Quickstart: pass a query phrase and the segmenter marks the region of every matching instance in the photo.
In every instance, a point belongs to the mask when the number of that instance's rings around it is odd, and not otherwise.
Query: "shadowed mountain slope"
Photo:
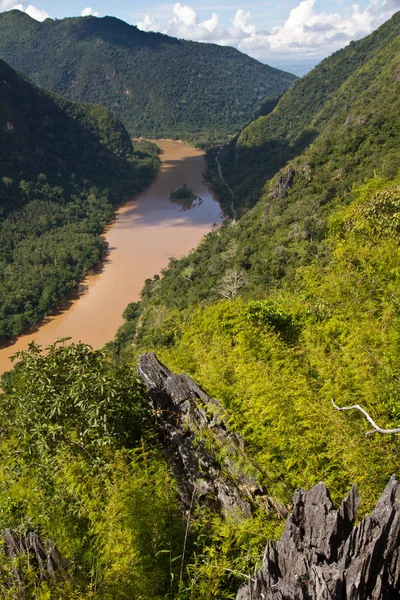
[[[135,152],[126,129],[108,109],[94,105],[75,104],[36,87],[0,59],[0,343],[18,334],[54,309],[63,297],[76,286],[82,277],[101,260],[106,248],[105,241],[100,236],[106,223],[112,219],[114,212],[113,206],[122,202],[124,194],[135,194],[150,182],[158,163],[156,149],[146,152],[152,145],[138,144]]]

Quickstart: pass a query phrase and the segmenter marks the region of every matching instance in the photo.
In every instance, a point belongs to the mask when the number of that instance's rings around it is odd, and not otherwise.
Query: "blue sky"
[[[162,2],[155,0],[142,1],[138,0],[70,0],[66,1],[58,0],[35,0],[31,2],[25,2],[25,7],[33,3],[37,8],[47,11],[52,17],[57,18],[80,15],[83,9],[89,6],[95,11],[99,12],[100,16],[113,15],[127,21],[138,21],[151,12],[158,14],[164,13],[169,16],[175,3]],[[206,0],[202,2],[189,0],[181,3],[191,6],[198,14],[202,20],[209,18],[212,12],[218,13],[227,26],[236,10],[241,9],[251,12],[255,19],[263,21],[259,24],[267,29],[284,22],[292,8],[294,8],[300,3],[295,0],[266,0],[262,1],[256,0],[252,1],[232,0]],[[341,11],[345,6],[349,7],[354,3],[347,0],[321,0],[317,3],[319,11],[332,12]],[[364,8],[369,4],[369,0],[360,0],[357,4]],[[14,0],[14,5],[19,4],[18,0]]]
[[[400,0],[360,0],[356,3],[346,0],[184,0],[178,2],[164,2],[156,0],[0,0],[0,10],[7,10],[16,6],[41,21],[48,16],[54,18],[91,14],[95,16],[113,15],[148,31],[160,31],[176,37],[233,46],[261,61],[299,73],[305,72],[320,60],[334,51],[345,46],[351,39],[359,39],[374,30],[400,8]]]

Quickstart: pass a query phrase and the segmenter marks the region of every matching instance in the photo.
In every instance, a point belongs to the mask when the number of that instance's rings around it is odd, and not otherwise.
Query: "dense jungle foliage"
[[[241,570],[256,563],[269,536],[282,526],[276,517],[261,511],[250,520],[239,520],[236,513],[225,519],[212,510],[198,509],[189,514],[181,514],[176,485],[154,434],[147,393],[130,366],[115,366],[102,351],[95,351],[83,344],[68,345],[62,339],[44,351],[32,343],[27,352],[18,353],[16,369],[2,378],[4,393],[0,395],[1,414],[0,529],[11,528],[22,535],[32,531],[55,543],[69,567],[43,582],[33,562],[22,556],[20,561],[0,560],[0,594],[5,598],[72,600],[134,598],[145,600],[201,598],[232,597],[241,580]]]
[[[126,322],[109,348],[118,364],[135,364],[137,355],[150,349],[173,371],[187,373],[210,394],[221,401],[228,413],[230,426],[243,437],[246,450],[262,473],[262,485],[272,499],[290,505],[294,490],[325,481],[335,502],[340,502],[355,481],[362,496],[361,515],[371,511],[392,473],[398,473],[400,456],[397,436],[364,436],[372,427],[357,411],[340,413],[333,408],[332,400],[339,406],[362,405],[383,428],[397,428],[400,423],[399,383],[400,216],[400,178],[390,182],[376,177],[362,187],[352,191],[349,205],[334,212],[330,219],[326,243],[330,256],[329,261],[298,268],[292,283],[279,290],[251,292],[212,302],[208,299],[184,309],[166,308],[157,290],[163,280],[148,282],[141,303],[131,303],[125,312]],[[252,573],[254,566],[260,564],[264,540],[259,533],[277,537],[280,531],[279,519],[271,513],[267,522],[259,515],[239,520],[240,530],[238,539],[238,522],[214,521],[213,527],[205,526],[201,515],[196,516],[192,532],[200,531],[204,545],[199,559],[194,556],[188,566],[189,598],[234,598],[238,585],[230,572]],[[220,282],[220,295],[223,285],[235,289],[232,276],[228,282]],[[182,276],[182,286],[188,280]]]
[[[99,237],[106,223],[112,219],[115,205],[121,203],[125,194],[134,194],[150,182],[158,163],[156,149],[149,144],[136,144],[134,149],[125,128],[108,110],[102,107],[72,103],[35,87],[0,60],[0,343],[20,333],[30,325],[53,310],[91,268],[98,264],[106,249],[105,242]]]
[[[151,349],[172,370],[185,372],[225,406],[229,426],[242,437],[253,467],[258,469],[265,490],[272,503],[290,505],[294,490],[324,480],[336,501],[340,501],[355,481],[362,496],[361,515],[370,512],[392,473],[398,473],[400,456],[397,436],[365,435],[371,427],[359,412],[337,412],[333,406],[362,405],[380,426],[390,428],[400,426],[399,378],[400,228],[400,141],[398,137],[400,41],[398,14],[377,32],[329,58],[309,76],[310,90],[299,81],[277,104],[265,102],[262,116],[240,135],[238,145],[220,151],[220,161],[240,209],[258,203],[236,222],[227,221],[221,228],[208,234],[198,248],[181,260],[173,259],[161,275],[146,281],[140,302],[131,302],[123,313],[126,321],[104,353],[81,345],[54,344],[45,355],[34,345],[16,359],[22,361],[3,380],[0,450],[4,462],[0,474],[0,526],[35,532],[55,542],[70,564],[71,578],[38,583],[37,572],[29,563],[21,565],[24,592],[29,599],[55,598],[217,600],[235,598],[239,585],[261,564],[266,540],[279,535],[284,523],[277,510],[257,510],[250,519],[237,512],[227,516],[202,507],[182,515],[177,490],[153,430],[153,419],[146,393],[133,374],[138,354]],[[271,167],[268,157],[272,147],[269,120],[276,119],[276,130],[289,137],[287,95],[301,121],[303,108],[311,111],[293,135],[291,153],[282,153]],[[4,559],[0,571],[6,598],[21,589],[11,564]],[[242,143],[261,158],[252,181],[240,156]],[[247,191],[229,177],[239,166],[249,181]]]
[[[11,375],[3,378],[4,394],[0,395],[1,413],[0,528],[13,527],[22,534],[26,531],[35,531],[56,542],[68,564],[69,576],[65,573],[41,586],[39,575],[28,561],[16,570],[2,560],[0,569],[0,594],[5,598],[116,598],[164,598],[173,583],[174,573],[178,582],[180,564],[171,560],[179,555],[185,529],[178,514],[175,485],[148,430],[149,405],[143,388],[131,368],[115,368],[100,351],[93,351],[83,344],[67,346],[60,342],[47,349],[46,357],[33,343],[27,352],[18,356],[20,364]]]
[[[144,32],[115,18],[72,18],[55,21],[48,19],[41,24],[20,11],[15,10],[0,14],[0,57],[30,77],[37,84],[72,100],[101,104],[111,109],[122,121],[132,136],[213,138],[227,135],[238,130],[251,120],[259,105],[266,96],[278,96],[287,90],[296,77],[263,64],[232,48],[179,40],[158,33]]]

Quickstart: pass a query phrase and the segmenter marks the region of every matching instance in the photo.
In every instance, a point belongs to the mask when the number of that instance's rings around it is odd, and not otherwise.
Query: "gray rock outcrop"
[[[294,496],[293,511],[287,521],[285,529],[279,542],[270,542],[266,548],[262,567],[258,574],[239,590],[236,600],[394,600],[400,598],[400,486],[393,475],[372,514],[366,517],[354,528],[354,522],[359,502],[355,485],[338,510],[334,510],[328,491],[322,482],[308,491],[300,489]]]
[[[296,174],[294,169],[290,167],[286,172],[278,177],[277,184],[274,190],[273,195],[276,200],[280,198],[286,198],[290,190],[293,186],[295,181],[295,176]]]
[[[204,503],[224,511],[239,510],[246,515],[250,514],[256,496],[262,497],[263,491],[257,484],[256,470],[250,465],[244,451],[240,438],[228,430],[223,409],[218,401],[210,397],[186,375],[176,375],[160,362],[152,352],[139,357],[138,374],[145,384],[153,401],[157,424],[166,456],[177,480],[183,504],[188,508],[195,502]]]
[[[55,545],[48,541],[44,542],[38,534],[33,532],[29,532],[22,534],[12,529],[6,529],[1,532],[1,536],[3,547],[3,551],[7,558],[13,561],[24,556],[29,560],[29,564],[35,569],[41,582],[60,574],[68,575],[68,568],[66,560],[62,557]],[[18,582],[22,582],[23,576],[20,564],[12,562],[12,568],[14,576]]]

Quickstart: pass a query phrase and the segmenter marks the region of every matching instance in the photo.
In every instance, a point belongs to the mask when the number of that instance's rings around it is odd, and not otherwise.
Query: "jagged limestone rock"
[[[295,494],[293,511],[287,521],[286,527],[279,542],[270,542],[266,548],[262,567],[258,574],[239,590],[236,600],[393,600],[400,598],[400,486],[393,475],[372,514],[364,518],[358,526],[353,527],[359,501],[355,485],[338,510],[334,510],[328,491],[322,482],[308,491],[300,490]]]
[[[262,488],[258,486],[255,469],[251,466],[244,452],[242,442],[238,436],[228,430],[224,416],[224,410],[218,401],[210,397],[186,375],[175,375],[160,362],[152,352],[139,357],[138,373],[145,384],[153,401],[158,427],[166,455],[177,479],[183,504],[188,508],[195,502],[208,504],[224,511],[238,510],[248,516],[251,512],[255,496],[263,497]]]
[[[5,529],[1,533],[4,554],[12,561],[24,555],[29,557],[29,562],[37,571],[41,582],[54,577],[59,574],[67,575],[68,571],[67,563],[60,553],[55,545],[49,541],[44,542],[38,534],[33,532],[28,532],[23,534],[11,529]],[[19,565],[13,567],[14,574],[20,582],[23,578]]]

